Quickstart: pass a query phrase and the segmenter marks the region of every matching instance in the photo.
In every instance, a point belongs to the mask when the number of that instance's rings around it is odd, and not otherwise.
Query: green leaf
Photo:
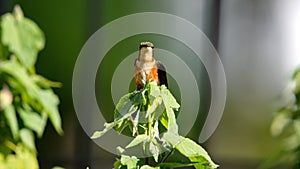
[[[9,57],[9,53],[8,48],[1,43],[0,44],[0,61],[5,60]],[[0,43],[2,38],[1,37],[2,34],[1,29],[1,22],[0,25]]]
[[[152,141],[154,140],[150,140],[146,142],[145,141],[144,146],[145,154],[149,156],[153,156],[154,160],[157,162],[158,162],[158,158],[160,153],[161,153],[159,145],[157,145]]]
[[[178,109],[180,106],[177,102],[176,100],[171,93],[165,86],[161,86],[161,94],[163,101],[163,103],[165,107],[167,118],[167,124],[168,124],[167,128],[169,132],[174,133],[178,133],[178,126],[176,122],[176,117],[174,112],[173,109]],[[162,124],[166,127],[166,118],[164,115],[161,120]]]
[[[139,160],[139,159],[134,156],[130,157],[131,156],[122,155],[120,160],[122,165],[128,166],[127,167],[127,169],[137,169],[137,164]]]
[[[167,163],[161,163],[157,165],[163,168],[173,168],[186,167],[193,166],[197,163],[191,162],[171,162]]]
[[[122,147],[118,146],[116,149],[117,153],[120,155],[124,153],[125,151]]]
[[[32,97],[37,95],[38,93],[38,88],[32,80],[30,76],[27,72],[27,70],[23,67],[13,58],[14,59],[12,59],[8,61],[4,61],[0,63],[0,71],[1,73],[5,73],[9,75],[21,86],[24,91],[19,91],[27,94],[31,96]]]
[[[105,123],[104,126],[105,126],[104,130],[100,131],[95,131],[91,137],[93,139],[94,139],[98,138],[102,136],[107,132],[117,125],[117,123],[113,122],[111,123]]]
[[[143,167],[142,165],[140,169],[160,169],[160,167],[152,167],[148,165],[143,165]]]
[[[172,108],[171,108],[166,105],[166,111],[168,119],[168,131],[175,134],[178,133],[178,126],[176,122],[176,119],[175,114]]]
[[[57,96],[57,95],[54,94],[52,90],[48,89],[49,90],[39,90],[38,96],[37,97],[41,103],[44,108],[45,112],[48,114],[49,118],[57,132],[60,134],[63,134],[63,131],[61,127],[61,118],[58,109],[59,100]]]
[[[291,120],[289,118],[287,113],[280,113],[276,115],[272,122],[271,127],[271,133],[273,136],[277,136],[281,134],[286,127],[287,126],[291,123]]]
[[[161,124],[167,129],[168,129],[168,118],[166,114],[167,113],[163,113],[160,119]]]
[[[294,93],[296,94],[300,92],[300,69],[298,69],[294,72],[293,77],[293,81],[295,82],[295,86],[293,90]]]
[[[114,169],[120,169],[122,166],[120,159],[116,159],[118,160],[114,163]]]
[[[134,138],[126,147],[126,148],[130,148],[135,146],[145,141],[145,140],[149,140],[150,138],[148,135],[144,134],[140,135],[139,135]]]
[[[134,113],[136,112],[137,108],[137,106],[132,105],[131,108],[130,108],[128,113],[124,115],[119,119],[115,121],[110,123],[106,123],[104,124],[105,128],[101,131],[96,131],[92,134],[91,138],[94,139],[101,137],[101,136],[107,132],[112,129],[116,126],[121,125],[122,122],[123,124],[123,121],[129,117]]]
[[[20,116],[24,123],[24,125],[30,129],[31,129],[37,133],[38,137],[41,137],[43,134],[45,126],[46,126],[47,118],[45,114],[42,114],[42,116],[34,112],[28,111],[26,111],[22,109],[18,109]]]
[[[134,93],[129,93],[121,97],[118,103],[117,104],[115,109],[115,113],[114,118],[116,119],[120,118],[125,115],[129,111],[132,106],[133,102],[132,104],[131,98],[133,94]]]
[[[4,110],[4,114],[7,121],[8,125],[9,126],[12,133],[13,138],[16,139],[18,138],[19,132],[18,122],[15,109],[13,106],[14,105],[11,105],[7,106]]]
[[[180,106],[177,102],[173,95],[171,93],[165,86],[161,86],[161,92],[163,99],[165,105],[169,106],[174,109],[177,110],[178,110]]]
[[[149,95],[154,98],[158,97],[158,95],[159,97],[161,93],[160,90],[159,86],[156,85],[156,83],[151,82],[149,88],[150,94]]]
[[[35,145],[35,141],[34,134],[29,129],[23,128],[25,129],[21,129],[20,132],[20,136],[21,140],[24,144],[26,146],[30,149],[34,151],[36,151]]]
[[[38,110],[47,114],[54,127],[59,134],[63,133],[61,126],[61,119],[58,110],[59,99],[58,98],[53,92],[51,89],[47,89],[47,90],[39,88],[32,79],[24,67],[21,66],[16,60],[12,59],[9,61],[1,62],[0,65],[0,72],[3,72],[13,77],[20,87],[19,92],[21,93],[22,97],[28,99],[27,101]]]
[[[36,169],[40,168],[38,166],[38,162],[36,158],[36,154],[25,147],[21,145],[18,145],[16,150],[16,154],[18,158],[23,165],[24,169]]]
[[[34,74],[33,76],[32,74],[32,79],[39,87],[44,88],[57,87],[57,88],[62,86],[62,83],[58,82],[51,81],[47,79],[42,76]]]
[[[4,168],[2,169],[6,168],[5,159],[5,158],[4,154],[0,153],[0,168]]]
[[[155,161],[156,162],[158,162],[159,154],[161,153],[160,149],[161,150],[159,146],[160,145],[155,144],[154,142],[150,142],[149,151],[150,149],[151,154],[152,154]]]
[[[156,97],[150,96],[150,102],[148,106],[148,111],[147,109],[146,117],[150,117],[151,119],[155,119],[155,120],[159,118],[162,114],[164,112],[164,108],[162,104],[162,98],[158,96]]]
[[[208,169],[212,168],[210,165],[209,161],[202,156],[198,156],[194,157],[189,157],[189,158],[191,162],[195,162],[194,167],[197,169]],[[218,166],[214,167],[214,168],[218,168],[216,167]]]
[[[51,169],[65,169],[65,168],[57,166],[56,166]]]
[[[2,41],[4,45],[8,46],[9,50],[15,54],[24,66],[28,68],[34,65],[37,57],[37,53],[43,48],[45,43],[44,40],[44,36],[42,32],[38,26],[34,22],[29,19],[23,17],[20,9],[15,11],[14,15],[8,13],[2,16],[1,28],[2,30]]]
[[[21,144],[20,144],[18,145],[17,145],[15,150],[15,154],[11,154],[7,155],[5,159],[1,157],[0,156],[0,168],[7,169],[38,169],[38,163],[36,158],[36,154],[25,147]],[[0,155],[1,156],[1,153]]]
[[[298,119],[294,120],[294,121],[293,125],[294,123],[295,135],[297,136],[299,141],[300,141],[300,119]],[[299,146],[300,144],[300,143],[298,144]]]
[[[201,164],[198,164],[194,167],[200,168],[204,166],[209,166],[209,168],[214,169],[218,167],[211,159],[207,152],[199,145],[192,140],[188,138],[185,138],[176,134],[170,133],[166,133],[163,135],[163,139],[170,143],[170,144],[182,154],[190,159],[191,162],[196,162]],[[204,158],[199,158],[202,157]]]

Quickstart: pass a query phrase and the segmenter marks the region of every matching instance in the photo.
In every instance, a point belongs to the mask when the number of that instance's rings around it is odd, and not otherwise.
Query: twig
[[[165,156],[164,156],[160,162],[161,163],[165,162],[170,155],[174,152],[174,148]]]
[[[139,134],[138,129],[134,122],[133,118],[132,117],[131,115],[130,118],[130,119],[134,128],[136,132],[135,132],[138,137]]]

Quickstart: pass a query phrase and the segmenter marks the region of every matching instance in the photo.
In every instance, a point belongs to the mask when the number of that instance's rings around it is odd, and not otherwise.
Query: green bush
[[[61,126],[61,120],[58,109],[59,99],[53,92],[52,87],[60,87],[60,83],[50,81],[42,76],[36,74],[34,66],[37,58],[38,52],[44,48],[45,43],[44,34],[36,24],[31,20],[24,17],[20,7],[16,6],[13,13],[8,13],[1,16],[0,21],[0,136],[0,168],[11,169],[35,169],[39,168],[36,156],[35,139],[37,137],[42,138],[47,121],[49,119],[58,133],[63,134]]]
[[[272,122],[271,127],[271,134],[275,137],[279,138],[282,142],[282,146],[277,150],[272,157],[262,164],[261,168],[270,168],[274,166],[281,165],[288,165],[292,164],[294,169],[300,169],[300,69],[297,69],[295,72],[289,85],[286,89],[283,97],[286,103],[281,107],[277,111]]]
[[[189,166],[193,166],[197,169],[214,169],[218,167],[211,159],[207,152],[199,145],[191,139],[183,137],[178,134],[178,127],[174,110],[178,110],[180,106],[169,90],[164,85],[158,86],[154,83],[147,83],[143,90],[132,92],[122,97],[116,107],[114,121],[110,123],[106,123],[104,130],[95,132],[92,137],[94,139],[101,137],[109,130],[114,129],[121,134],[124,131],[128,131],[134,139],[125,147],[116,147],[121,157],[114,163],[114,169],[165,169]],[[144,154],[148,158],[139,158],[127,154],[127,150],[139,146]],[[172,161],[168,158],[175,154],[179,154],[185,158]]]

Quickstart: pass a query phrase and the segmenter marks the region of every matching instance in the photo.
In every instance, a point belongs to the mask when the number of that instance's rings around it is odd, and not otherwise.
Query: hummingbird
[[[167,78],[166,74],[166,70],[164,65],[153,57],[154,53],[154,47],[153,43],[149,42],[141,42],[139,48],[139,55],[137,59],[135,60],[134,65],[134,73],[135,83],[138,91],[144,88],[147,82],[154,82],[158,85],[164,85],[168,88]]]

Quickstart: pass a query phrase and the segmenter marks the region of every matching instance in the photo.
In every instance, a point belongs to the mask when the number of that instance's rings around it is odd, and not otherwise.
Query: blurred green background
[[[46,39],[46,46],[39,56],[37,64],[37,72],[52,80],[63,82],[63,87],[55,91],[61,98],[60,110],[63,120],[64,136],[60,137],[54,132],[53,128],[49,125],[42,140],[38,140],[38,148],[40,164],[42,169],[48,169],[55,165],[59,165],[71,169],[81,169],[87,166],[94,168],[112,168],[115,156],[102,150],[89,139],[80,126],[73,108],[72,97],[72,75],[77,56],[85,42],[94,32],[109,22],[125,15],[140,12],[162,12],[177,15],[188,20],[201,29],[208,37],[217,50],[224,65],[228,86],[228,95],[224,114],[219,126],[214,134],[204,145],[214,160],[224,169],[248,169],[256,168],[260,162],[273,153],[280,142],[269,135],[269,128],[272,118],[272,111],[280,104],[277,98],[287,84],[292,72],[299,64],[299,41],[300,30],[299,13],[296,7],[300,5],[297,0],[272,0],[260,1],[246,0],[242,1],[236,0],[187,0],[159,1],[161,0],[145,1],[129,0],[125,1],[107,0],[100,1],[92,0],[86,1],[82,0],[64,1],[53,0],[49,1],[34,1],[30,0],[16,1],[0,0],[0,13],[11,11],[14,3],[20,4],[26,16],[35,21],[45,33]],[[199,80],[203,87],[201,88],[205,101],[201,104],[200,111],[205,113],[209,106],[209,87],[207,74],[200,73]],[[117,52],[126,56],[138,48],[132,43],[140,38],[133,38],[125,43],[130,44],[130,49],[121,49]],[[199,122],[191,132],[191,137],[197,137],[203,124],[203,117],[199,117]],[[177,45],[173,42],[166,40],[156,40],[163,45]],[[200,62],[199,71],[204,72],[203,67]],[[188,51],[181,48],[176,53]]]

